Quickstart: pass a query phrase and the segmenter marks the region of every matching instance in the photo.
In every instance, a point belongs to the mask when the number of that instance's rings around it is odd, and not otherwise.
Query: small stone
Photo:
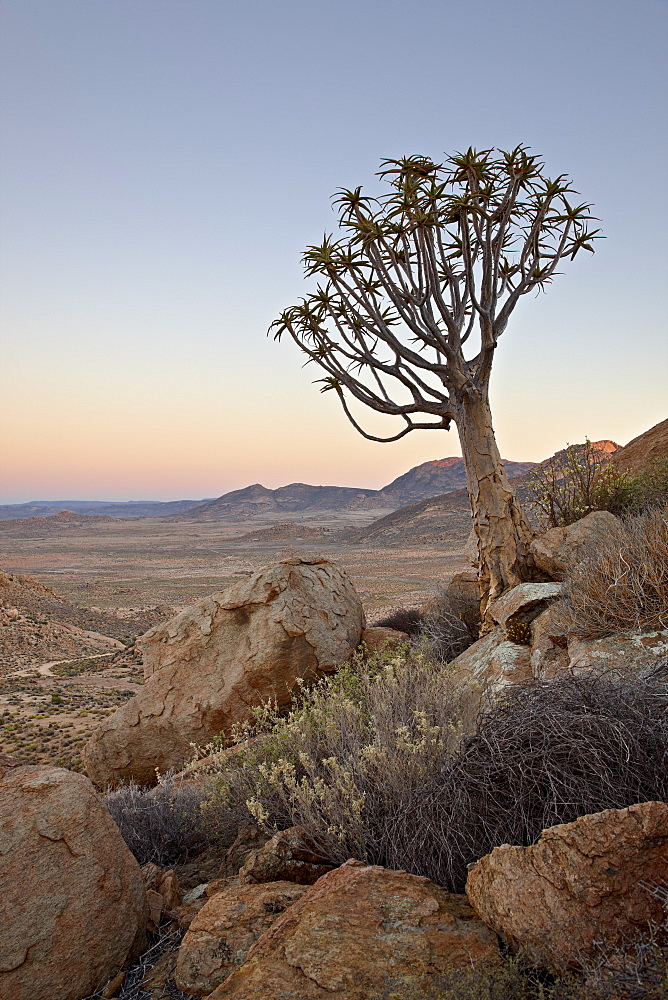
[[[302,827],[292,827],[273,836],[262,848],[251,853],[239,873],[239,878],[242,883],[250,884],[285,881],[308,885],[313,884],[323,875],[339,866],[327,858]]]

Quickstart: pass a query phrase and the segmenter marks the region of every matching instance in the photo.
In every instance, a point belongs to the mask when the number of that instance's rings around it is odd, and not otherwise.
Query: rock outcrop
[[[262,848],[252,851],[238,873],[241,883],[253,884],[280,881],[288,881],[306,885],[314,884],[320,877],[338,866],[329,860],[312,840],[306,830],[301,827],[293,827],[275,834]]]
[[[358,646],[365,623],[360,601],[345,573],[325,558],[304,556],[285,559],[218,594],[213,595],[164,624],[149,631],[138,643],[143,653],[146,682],[141,692],[100,725],[83,751],[88,775],[101,787],[132,779],[143,785],[156,783],[156,771],[180,770],[192,755],[192,744],[204,745],[250,718],[253,708],[269,700],[286,707],[299,680],[309,681],[347,661]]]
[[[463,896],[451,895],[425,878],[350,861],[323,877],[271,925],[250,951],[246,960],[211,996],[210,1000],[273,1000],[284,997],[298,997],[302,1000],[379,1000],[386,997],[419,995],[427,1000],[440,1000],[443,970],[469,967],[474,962],[499,962],[497,936],[477,918]]]
[[[381,651],[386,651],[394,649],[410,641],[408,634],[402,631],[386,627],[378,626],[371,626],[364,629],[361,638],[361,644],[366,656],[372,656]]]
[[[516,586],[496,600],[489,606],[489,611],[493,620],[503,627],[507,627],[510,620],[520,615],[528,617],[536,617],[538,613],[546,608],[548,603],[558,597],[561,591],[561,587],[559,583],[539,582],[527,582]]]
[[[666,884],[668,880],[668,803],[646,802],[625,809],[605,811],[580,817],[576,821],[546,829],[536,844],[530,847],[500,846],[470,867],[466,888],[467,895],[477,914],[512,947],[525,949],[535,960],[557,971],[578,965],[582,957],[590,955],[597,939],[612,945],[624,936],[647,930],[647,922],[662,920],[662,906],[647,892],[646,885]]]
[[[632,630],[597,639],[568,638],[568,669],[575,673],[581,673],[593,670],[603,671],[620,679],[629,679],[645,676],[653,672],[668,655],[668,630],[640,631]]]
[[[27,765],[0,769],[0,881],[3,887],[0,899],[0,996],[17,1000],[78,1000],[104,986],[107,980],[117,973],[128,956],[143,945],[147,915],[146,894],[140,868],[123,841],[119,831],[89,780],[82,775],[56,767]]]
[[[531,652],[529,646],[506,639],[505,629],[497,628],[485,635],[452,661],[451,666],[453,680],[467,690],[466,714],[470,722],[475,718],[482,703],[499,694],[509,685],[521,683],[532,679]]]
[[[606,540],[611,530],[615,529],[619,522],[614,515],[606,511],[595,511],[566,527],[553,528],[535,538],[530,545],[530,551],[538,568],[556,580],[562,580],[567,573],[569,565],[586,557],[588,553],[593,553],[599,543]]]
[[[668,418],[635,438],[616,452],[612,458],[612,462],[619,472],[633,474],[651,472],[656,464],[668,458]]]
[[[179,949],[175,977],[176,983],[184,992],[198,996],[207,996],[230,976],[231,972],[243,963],[251,947],[285,910],[301,898],[306,891],[305,887],[284,880],[266,884],[233,886],[211,897],[192,920]]]

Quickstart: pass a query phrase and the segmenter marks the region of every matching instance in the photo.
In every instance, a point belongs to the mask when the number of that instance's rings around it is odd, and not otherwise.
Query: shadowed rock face
[[[463,896],[449,894],[423,877],[348,860],[346,864],[324,876],[270,926],[249,952],[246,962],[212,993],[210,1000],[272,1000],[293,997],[303,1000],[325,1000],[331,996],[343,1000],[366,1000],[417,995],[427,1000],[439,1000],[443,995],[441,974],[445,969],[466,968],[478,961],[494,962],[500,959],[496,936],[475,915]]]
[[[87,777],[56,767],[26,765],[4,769],[0,762],[0,881],[3,887],[0,897],[0,997],[18,1000],[77,1000],[104,986],[107,980],[119,971],[129,953],[142,946],[146,926],[146,894],[140,868],[123,841],[119,831]]]
[[[147,681],[142,691],[100,726],[86,746],[84,757],[89,776],[102,787],[130,778],[142,784],[155,784],[156,772],[182,768],[192,756],[192,744],[204,745],[250,718],[254,707],[271,700],[280,707],[288,705],[299,680],[309,681],[347,661],[359,643],[365,622],[361,603],[345,573],[325,558],[304,556],[283,560],[218,594],[213,595],[164,624],[149,631],[140,641]]]
[[[648,920],[661,921],[662,905],[650,896],[643,886],[665,884],[668,879],[668,804],[661,802],[646,802],[623,809],[606,811],[581,817],[573,822],[544,830],[538,843],[530,847],[500,846],[471,866],[466,887],[467,897],[480,917],[513,947],[526,949],[536,960],[559,971],[576,964],[581,956],[590,954],[596,939],[614,943],[624,935],[646,930]]]
[[[308,831],[301,827],[295,826],[274,835],[262,848],[252,851],[239,872],[239,880],[245,884],[275,882],[284,880],[305,885],[314,884],[318,879],[338,865],[322,854],[322,850],[310,837]]]

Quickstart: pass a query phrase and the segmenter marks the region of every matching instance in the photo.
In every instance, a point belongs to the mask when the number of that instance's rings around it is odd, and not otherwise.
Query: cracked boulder
[[[118,972],[127,958],[134,958],[144,943],[146,920],[146,893],[140,868],[123,841],[120,832],[88,779],[81,774],[49,766],[0,766],[0,929],[0,996],[17,1000],[78,1000],[99,990]]]
[[[325,558],[301,556],[285,559],[204,600],[148,632],[137,644],[142,651],[146,681],[142,691],[101,724],[85,748],[84,757],[88,776],[103,788],[129,779],[144,785],[156,784],[156,771],[180,770],[193,755],[193,744],[203,747],[251,718],[254,708],[271,700],[280,707],[288,706],[299,682],[310,682],[348,660],[358,646],[365,623],[363,609],[350,580],[340,568]]]
[[[662,904],[647,891],[647,887],[668,883],[668,803],[649,801],[621,809],[611,809],[581,817],[571,823],[558,825],[543,831],[537,844],[527,847],[503,845],[470,866],[465,892],[478,915],[513,949],[521,948],[538,962],[556,971],[578,966],[584,957],[593,957],[597,940],[610,945],[648,930],[648,921],[662,922]]]
[[[209,1000],[275,1000],[298,997],[302,1000],[379,1000],[391,997],[419,997],[423,1000],[440,1000],[444,994],[444,973],[479,963],[496,963],[501,961],[497,938],[477,917],[463,896],[450,894],[424,877],[350,861],[319,879],[305,894],[279,917],[251,948],[245,961],[211,995]]]
[[[227,978],[233,970],[243,963],[250,948],[283,912],[304,895],[306,887],[285,881],[278,881],[259,885],[244,885],[232,886],[210,898],[193,919],[184,937],[178,952],[175,980],[178,987],[184,992],[197,996],[207,996]]]

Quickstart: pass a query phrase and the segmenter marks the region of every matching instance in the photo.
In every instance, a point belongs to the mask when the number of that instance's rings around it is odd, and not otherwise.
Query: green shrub
[[[586,439],[585,444],[569,446],[533,471],[529,476],[530,486],[529,504],[533,507],[543,528],[566,526],[594,511],[606,510],[619,516],[637,514],[653,506],[664,504],[668,501],[668,460],[657,463],[648,473],[634,474],[618,472],[607,453],[596,450],[592,442]]]

